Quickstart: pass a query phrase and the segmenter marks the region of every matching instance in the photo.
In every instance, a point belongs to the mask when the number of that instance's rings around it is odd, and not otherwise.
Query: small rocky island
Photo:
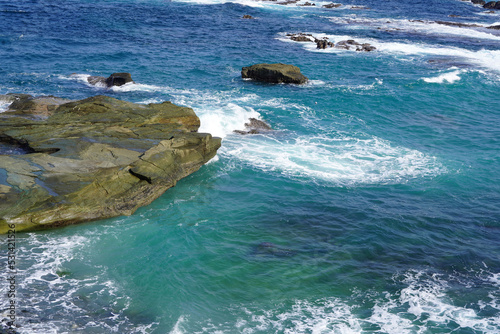
[[[308,78],[302,74],[299,68],[293,65],[278,63],[272,64],[263,63],[245,67],[243,67],[241,73],[243,79],[251,79],[263,82],[272,83],[303,84],[308,82]]]
[[[6,233],[10,224],[15,224],[16,231],[35,230],[130,214],[140,207],[149,204],[182,178],[196,171],[215,156],[222,140],[205,133],[197,133],[201,122],[192,109],[175,105],[169,102],[144,105],[127,102],[104,96],[97,96],[78,101],[70,101],[51,96],[37,98],[22,94],[8,94],[0,97],[4,101],[11,102],[9,109],[0,114],[0,233]]]

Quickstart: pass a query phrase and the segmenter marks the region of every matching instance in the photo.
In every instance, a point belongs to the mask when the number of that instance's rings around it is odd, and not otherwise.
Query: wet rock
[[[337,8],[342,6],[342,4],[336,3],[332,3],[328,4],[321,6],[324,8]]]
[[[329,40],[325,38],[323,39],[317,39],[315,40],[317,47],[317,49],[325,49],[330,47],[334,47],[334,43],[329,41],[327,41]]]
[[[490,1],[492,2],[488,2],[483,5],[483,8],[488,9],[496,9],[496,10],[500,9],[500,1]]]
[[[486,3],[485,0],[472,0],[470,1],[474,4],[484,5]]]
[[[247,67],[243,67],[241,73],[243,78],[248,78],[263,82],[274,83],[282,83],[303,84],[307,82],[308,78],[301,74],[300,69],[293,65],[284,64],[280,63],[271,64],[261,63],[263,64],[258,64]]]
[[[122,72],[124,73],[114,73],[110,75],[110,76],[106,78],[101,76],[90,76],[87,78],[87,82],[92,85],[99,86],[111,87],[116,86],[121,86],[125,84],[133,81],[130,73]]]
[[[353,40],[344,40],[346,41],[341,41],[335,44],[335,48],[348,50],[361,51],[368,52],[376,50],[376,47],[373,46],[367,43],[363,43],[363,44],[357,42]]]
[[[435,23],[448,26],[461,27],[484,27],[481,25],[456,22],[441,21],[437,20],[439,21],[435,21]]]
[[[290,37],[291,40],[299,42],[312,42],[312,40],[311,35],[300,34],[298,35],[294,35]]]
[[[265,132],[271,131],[273,129],[268,124],[263,121],[254,118],[250,118],[248,123],[245,123],[245,128],[247,129],[243,131],[241,130],[234,130],[234,132],[240,134],[244,135],[253,134],[259,134]]]
[[[9,111],[0,114],[0,142],[11,141],[20,143],[28,149],[28,155],[2,155],[0,159],[0,233],[6,233],[9,224],[16,224],[16,231],[43,229],[122,215],[130,215],[138,208],[150,203],[182,178],[194,172],[214,156],[220,145],[220,139],[207,134],[196,133],[201,122],[192,109],[175,105],[169,102],[145,105],[131,103],[104,96],[96,96],[87,99],[60,104],[56,97],[52,97],[56,102],[50,116],[34,120],[24,109],[22,114],[10,107]]]
[[[489,29],[500,30],[500,25],[495,25],[493,26],[486,27]]]
[[[244,15],[243,14],[242,19],[256,19],[250,15]]]
[[[130,73],[124,73],[114,73],[109,76],[106,80],[106,84],[108,87],[117,86],[121,86],[125,84],[133,81]]]

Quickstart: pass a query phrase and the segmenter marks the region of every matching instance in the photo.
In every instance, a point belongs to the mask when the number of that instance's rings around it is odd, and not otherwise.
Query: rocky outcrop
[[[240,134],[244,135],[251,134],[258,134],[270,131],[273,129],[268,124],[263,121],[254,118],[250,118],[248,123],[245,123],[245,126],[246,130],[234,130],[234,132]]]
[[[367,43],[359,43],[353,40],[344,40],[346,41],[341,41],[335,44],[335,48],[342,49],[357,51],[363,51],[368,52],[376,50],[376,47],[373,46]]]
[[[322,38],[324,39],[315,39],[315,42],[317,46],[317,49],[325,49],[330,47],[334,47],[334,43],[327,40],[329,39],[326,38]]]
[[[500,25],[495,25],[493,26],[486,27],[489,29],[500,30]]]
[[[243,19],[256,19],[250,15],[246,14],[247,15],[243,15],[242,18]]]
[[[47,106],[52,112],[45,118],[33,117],[25,111],[15,110],[15,105],[0,115],[0,141],[5,146],[16,146],[22,148],[23,152],[7,155],[3,151],[0,160],[0,233],[6,233],[9,224],[15,224],[16,231],[33,230],[60,226],[122,215],[130,215],[139,207],[149,204],[182,178],[194,172],[213,157],[220,146],[221,140],[210,135],[196,132],[201,122],[192,109],[167,102],[156,104],[140,105],[104,96],[96,96],[84,100],[65,103],[53,97],[55,103]],[[21,97],[31,102],[49,98]]]
[[[307,82],[308,78],[301,74],[300,69],[293,65],[284,64],[280,63],[272,64],[261,63],[263,64],[258,64],[247,67],[243,67],[241,73],[243,78],[248,78],[263,82],[272,83],[282,83],[303,84]]]
[[[355,51],[361,51],[368,52],[376,50],[376,47],[371,45],[368,43],[359,43],[353,40],[349,40],[341,41],[336,44],[330,41],[328,37],[323,37],[319,39],[310,34],[298,33],[300,34],[287,34],[287,37],[294,41],[303,42],[312,42],[316,43],[317,49],[321,49],[334,48]]]
[[[330,9],[333,8],[337,8],[342,6],[342,4],[336,3],[332,3],[324,5],[321,7]]]
[[[287,34],[287,36],[289,36],[291,40],[299,42],[311,42],[315,39],[314,38],[311,34],[300,33],[298,34]]]
[[[483,5],[483,8],[488,9],[500,9],[500,1],[490,1],[492,2],[488,2]]]
[[[132,74],[123,72],[124,73],[114,73],[112,74],[107,78],[100,76],[89,76],[87,79],[88,82],[93,85],[103,85],[107,87],[120,86],[130,82],[134,82],[132,79],[131,75]]]
[[[470,1],[474,4],[484,5],[486,3],[485,0],[472,0]]]

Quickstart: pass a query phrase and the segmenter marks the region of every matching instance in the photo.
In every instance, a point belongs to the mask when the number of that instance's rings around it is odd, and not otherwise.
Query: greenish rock
[[[275,64],[271,64],[261,63],[263,64],[258,64],[247,67],[243,67],[241,72],[242,78],[252,79],[263,82],[272,83],[280,83],[303,84],[307,82],[308,78],[301,73],[299,68],[293,65],[284,64],[280,63]]]
[[[200,125],[199,119],[192,109],[175,105],[169,102],[145,105],[131,103],[104,96],[97,96],[82,100],[69,102],[53,97],[44,97],[47,113],[41,118],[37,108],[25,108],[26,104],[41,99],[27,96],[18,97],[14,96],[10,108],[0,115],[0,143],[22,147],[27,154],[0,154],[0,233],[6,233],[12,223],[17,231],[26,231],[55,227],[123,215],[129,215],[139,208],[152,202],[182,178],[196,171],[214,156],[221,144],[221,139],[197,131]]]

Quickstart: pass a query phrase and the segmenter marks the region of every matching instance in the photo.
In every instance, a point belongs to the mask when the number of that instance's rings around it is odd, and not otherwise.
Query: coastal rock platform
[[[3,100],[13,101],[9,109],[0,115],[0,233],[6,233],[9,225],[14,224],[16,231],[31,230],[61,226],[122,215],[129,215],[139,208],[152,202],[182,178],[196,171],[214,156],[221,144],[221,139],[197,131],[200,125],[199,119],[192,109],[175,105],[169,102],[144,105],[127,102],[104,96],[97,96],[73,102],[53,97],[34,98],[27,95],[2,95]]]

